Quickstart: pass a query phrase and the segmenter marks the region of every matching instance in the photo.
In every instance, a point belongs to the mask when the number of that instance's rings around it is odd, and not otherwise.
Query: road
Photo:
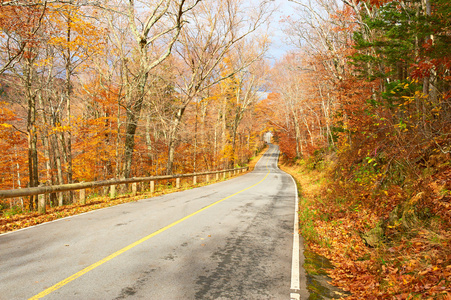
[[[0,235],[0,299],[226,299],[306,299],[305,274],[299,267],[302,263],[302,247],[299,255],[297,236],[294,232],[296,197],[295,186],[291,177],[277,169],[278,147],[271,145],[253,172],[232,179],[207,186],[107,208],[10,233]]]

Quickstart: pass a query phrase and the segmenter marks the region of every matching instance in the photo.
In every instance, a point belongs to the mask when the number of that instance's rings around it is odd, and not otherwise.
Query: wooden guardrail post
[[[115,198],[116,196],[116,185],[111,185],[110,188],[110,198]]]
[[[197,183],[197,176],[193,176],[193,185],[196,185]]]
[[[80,197],[79,201],[82,205],[86,204],[86,192],[85,192],[86,190],[84,189],[82,189],[80,190],[79,199]]]
[[[58,194],[57,192],[58,198],[58,206],[63,206],[64,202],[64,199],[63,192],[59,192]]]
[[[150,192],[153,193],[155,192],[155,183],[156,182],[152,181],[150,183]]]
[[[219,179],[219,173],[216,173],[216,181],[220,180]]]
[[[132,196],[136,196],[137,194],[137,183],[135,182],[136,183],[132,183]]]
[[[38,194],[38,213],[43,214],[47,213],[46,212],[46,205],[45,196],[44,194],[40,194],[39,196]]]
[[[180,178],[176,178],[176,188],[179,189],[180,187]]]
[[[209,174],[207,174],[206,177],[206,182],[209,182],[210,180]]]

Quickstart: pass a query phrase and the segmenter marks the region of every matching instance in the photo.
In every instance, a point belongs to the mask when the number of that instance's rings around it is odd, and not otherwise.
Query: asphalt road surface
[[[222,182],[203,187],[107,208],[10,233],[0,235],[0,299],[203,299],[306,299],[305,276],[299,267],[302,263],[302,251],[297,248],[299,241],[294,227],[296,199],[295,186],[292,178],[277,168],[278,146],[271,145],[253,172]]]

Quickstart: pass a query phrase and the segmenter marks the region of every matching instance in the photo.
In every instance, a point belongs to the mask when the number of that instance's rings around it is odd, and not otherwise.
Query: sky
[[[283,18],[292,14],[294,10],[295,4],[286,0],[274,0],[275,4],[279,7],[274,14],[272,19],[272,23],[270,26],[270,30],[272,45],[270,46],[268,56],[270,56],[273,60],[282,58],[284,54],[295,48],[288,43],[286,36],[282,29],[286,25],[280,22]]]

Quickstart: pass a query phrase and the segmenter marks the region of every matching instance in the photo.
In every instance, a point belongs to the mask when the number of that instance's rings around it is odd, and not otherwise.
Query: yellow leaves
[[[404,101],[403,105],[407,105],[413,102],[415,98],[414,96],[402,96],[401,98],[405,100],[405,103]]]
[[[6,128],[10,128],[13,126],[10,124],[4,123],[0,123],[0,127]]]
[[[66,39],[62,37],[53,36],[51,39],[49,39],[48,43],[52,45],[56,45],[60,46],[65,44],[66,43]]]
[[[232,145],[229,144],[225,145],[225,146],[223,150],[223,157],[229,159],[233,158],[232,157],[232,153],[233,153]]]
[[[46,66],[51,64],[54,58],[55,57],[50,57],[39,61],[35,63],[35,66],[39,67]]]
[[[62,126],[60,125],[52,128],[52,133],[62,132],[66,132],[71,130],[71,126],[64,125]]]
[[[423,93],[419,91],[415,91],[414,96],[418,98],[424,96],[424,94]]]
[[[65,49],[69,49],[73,52],[72,55],[83,58],[92,53],[101,52],[104,47],[103,38],[105,32],[103,28],[99,28],[93,25],[90,20],[85,18],[74,6],[70,6],[62,5],[62,7],[50,9],[46,15],[46,21],[51,25],[49,29],[51,31],[50,36],[51,37],[48,41],[49,44]],[[71,33],[71,36],[69,40],[67,38],[68,29]]]

